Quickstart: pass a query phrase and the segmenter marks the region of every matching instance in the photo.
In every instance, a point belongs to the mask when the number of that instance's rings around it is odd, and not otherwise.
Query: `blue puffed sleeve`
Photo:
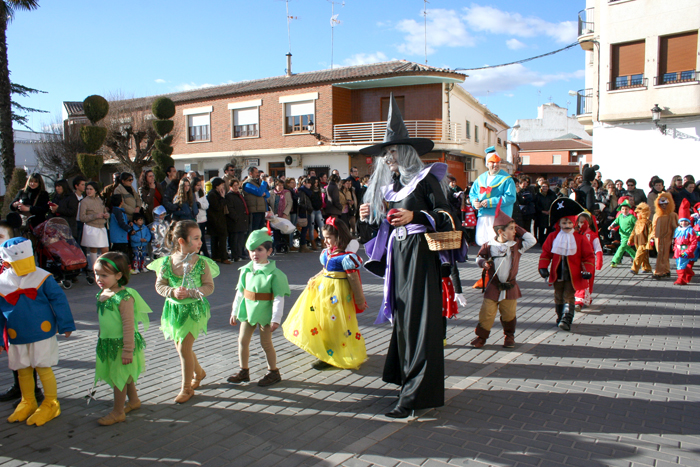
[[[354,253],[350,253],[342,256],[342,266],[344,270],[358,270],[362,263],[359,257]]]

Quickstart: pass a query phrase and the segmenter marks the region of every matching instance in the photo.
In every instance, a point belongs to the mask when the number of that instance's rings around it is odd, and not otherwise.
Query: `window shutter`
[[[189,127],[204,126],[208,126],[210,123],[210,114],[199,114],[197,115],[192,115],[188,116],[189,122]]]
[[[241,109],[234,110],[234,126],[257,124],[258,122],[258,107],[253,108]]]
[[[639,41],[622,44],[613,45],[612,77],[635,75],[644,73],[645,49],[645,41]]]
[[[314,115],[314,101],[306,101],[302,102],[290,103],[286,104],[286,117],[309,115]]]
[[[659,63],[659,75],[662,76],[667,73],[670,73],[695,70],[698,45],[698,31],[693,32],[671,36],[662,37],[660,42]]]

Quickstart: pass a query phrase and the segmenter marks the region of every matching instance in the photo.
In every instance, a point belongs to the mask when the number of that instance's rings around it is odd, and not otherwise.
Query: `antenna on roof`
[[[423,0],[424,2],[424,9],[422,14],[424,17],[424,45],[425,61],[426,66],[428,62],[427,57],[427,8],[428,0]]]
[[[331,32],[331,63],[330,67],[332,70],[333,66],[334,38],[334,27],[342,23],[338,18],[339,14],[334,14],[334,8],[335,4],[340,4],[344,8],[344,0],[340,2],[331,0],[327,0],[332,6],[332,15],[330,20]]]
[[[285,71],[286,76],[292,76],[291,63],[291,28],[290,26],[291,20],[297,20],[301,18],[294,16],[289,15],[289,0],[285,0],[286,6],[286,15],[288,34],[289,51],[286,55],[287,59],[287,67]]]

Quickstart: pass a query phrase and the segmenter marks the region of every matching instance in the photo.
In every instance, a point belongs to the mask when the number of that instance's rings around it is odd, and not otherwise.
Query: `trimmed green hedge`
[[[174,102],[170,99],[166,97],[162,97],[155,100],[152,105],[152,112],[154,116],[158,119],[162,120],[166,120],[171,118],[175,115],[176,111]]]
[[[93,126],[85,126],[80,129],[80,135],[85,147],[86,151],[92,153],[96,152],[102,145],[107,135],[107,129],[103,127]]]
[[[162,152],[155,148],[151,152],[152,159],[155,163],[157,167],[164,173],[164,169],[169,166],[174,166],[174,159],[168,155]],[[164,178],[164,177],[158,177],[157,180]],[[154,172],[155,174],[155,167]]]
[[[10,211],[10,205],[19,191],[25,187],[28,178],[27,173],[23,168],[15,167],[10,183],[7,188],[4,196],[4,200],[1,213],[4,219]]]
[[[109,110],[109,104],[107,100],[101,96],[97,95],[90,95],[83,102],[83,110],[86,116],[90,121],[94,125],[108,114]]]
[[[169,156],[173,153],[174,149],[174,148],[166,143],[165,140],[156,140],[154,143],[155,148],[159,151]]]
[[[159,136],[164,137],[173,130],[174,126],[174,122],[171,120],[153,120],[153,126],[156,132]]]
[[[91,154],[77,154],[77,161],[82,173],[89,179],[94,181],[99,179],[100,170],[103,164],[103,158],[101,155]]]

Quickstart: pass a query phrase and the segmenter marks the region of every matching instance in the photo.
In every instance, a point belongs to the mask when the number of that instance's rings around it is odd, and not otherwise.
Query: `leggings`
[[[256,327],[259,327],[260,341],[262,347],[265,353],[269,371],[277,369],[276,353],[272,341],[272,333],[270,325],[263,326],[258,324],[252,325],[245,321],[240,321],[241,325],[239,335],[239,362],[242,369],[249,369],[249,358],[250,352],[249,348],[253,333]]]

